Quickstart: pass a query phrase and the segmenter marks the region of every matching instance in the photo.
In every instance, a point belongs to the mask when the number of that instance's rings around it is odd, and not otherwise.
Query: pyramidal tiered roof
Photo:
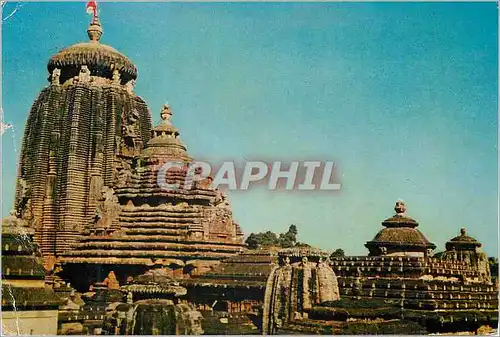
[[[472,237],[470,237],[467,233],[466,228],[461,228],[460,233],[460,235],[453,238],[449,240],[446,244],[446,249],[449,250],[476,250],[474,249],[479,248],[483,245],[482,244]]]
[[[396,214],[382,222],[384,229],[380,230],[373,240],[366,243],[365,245],[369,250],[371,256],[384,255],[388,254],[393,255],[418,255],[427,256],[429,252],[437,247],[427,239],[423,233],[415,228],[419,225],[417,221],[407,216],[406,215],[406,204],[402,201],[397,201],[394,209]]]
[[[77,44],[61,50],[49,60],[47,67],[50,73],[49,85],[43,89],[31,108],[25,130],[20,158],[15,200],[16,214],[36,230],[35,238],[46,261],[69,251],[87,225],[95,215],[103,194],[110,196],[122,167],[138,155],[149,139],[151,131],[151,117],[145,102],[133,92],[133,88],[137,74],[135,67],[129,59],[112,48],[99,42],[103,30],[96,18],[88,29],[90,41]],[[54,266],[47,262],[46,266],[50,269]]]
[[[87,263],[137,265],[163,267],[169,269],[173,277],[181,277],[185,274],[198,273],[208,270],[210,265],[218,260],[240,252],[243,246],[243,235],[239,227],[232,219],[232,213],[223,193],[210,186],[207,181],[196,184],[190,189],[183,189],[187,172],[185,169],[170,169],[165,172],[165,182],[172,184],[178,182],[180,189],[164,189],[158,183],[158,172],[165,162],[174,161],[188,163],[192,161],[179,137],[180,133],[172,124],[170,120],[172,113],[170,106],[165,105],[161,112],[162,122],[151,130],[151,137],[140,154],[130,168],[125,170],[115,187],[115,195],[120,205],[116,230],[103,230],[91,225],[74,250],[67,253],[60,261],[64,264]],[[117,277],[122,280],[125,276],[118,273]]]
[[[180,160],[186,162],[190,162],[193,160],[187,155],[187,151],[186,147],[180,139],[180,131],[174,126],[170,120],[172,118],[173,112],[169,104],[164,104],[160,114],[161,120],[159,124],[152,129],[151,136],[143,152],[145,157],[160,157],[164,159],[170,158]]]
[[[163,189],[158,182],[158,172],[166,161],[188,163],[192,161],[179,137],[180,133],[171,123],[172,109],[166,104],[161,111],[161,123],[153,128],[151,122],[151,115],[146,104],[134,91],[137,69],[127,57],[114,49],[101,43],[102,28],[98,18],[94,18],[87,31],[90,40],[61,50],[50,59],[47,66],[50,73],[49,84],[39,95],[30,112],[23,140],[16,197],[16,215],[33,228],[48,271],[57,270],[60,263],[71,282],[77,286],[82,282],[100,282],[102,276],[115,269],[119,282],[154,265],[161,265],[180,276],[197,272],[221,258],[230,256],[240,251],[243,245],[243,235],[238,225],[233,221],[230,207],[223,193],[211,187],[208,181],[196,183],[191,189],[183,189],[187,169],[174,169],[167,170],[165,177],[167,183],[179,183],[180,188],[173,190]],[[88,277],[78,277],[84,268]],[[106,265],[109,270],[101,271],[101,265]]]
[[[20,219],[12,212],[8,217],[4,218],[2,222],[2,254],[1,258],[2,262],[2,311],[49,310],[57,310],[57,308],[62,302],[56,295],[53,290],[44,286],[45,272],[37,246],[33,241],[33,237],[34,233],[33,229],[28,227],[26,222]]]

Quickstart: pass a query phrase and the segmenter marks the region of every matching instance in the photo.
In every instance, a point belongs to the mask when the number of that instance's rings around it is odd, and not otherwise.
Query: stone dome
[[[99,42],[102,34],[102,29],[99,21],[96,17],[92,22],[87,31],[90,41],[76,44],[63,49],[51,57],[47,66],[49,73],[57,68],[61,70],[61,80],[63,81],[79,74],[81,66],[87,66],[93,76],[97,76],[111,78],[115,69],[119,72],[122,85],[137,78],[137,69],[133,63],[124,55],[119,52],[115,49]]]
[[[446,244],[446,249],[449,250],[473,250],[482,246],[482,244],[475,239],[467,235],[466,229],[465,228],[461,228],[460,233],[460,235],[453,238],[449,240]]]
[[[412,228],[404,227],[406,228],[385,228],[379,231],[375,238],[370,242],[377,246],[383,246],[393,244],[426,248],[430,248],[434,249],[435,245],[430,242],[418,229]]]
[[[180,134],[177,128],[176,128],[171,124],[170,119],[173,113],[171,108],[167,103],[162,107],[161,116],[162,122],[161,120],[160,124],[153,128],[150,140],[147,143],[143,151],[143,155],[147,157],[161,157],[162,159],[169,158],[176,158],[185,161],[191,161],[187,153],[186,147],[179,138]]]
[[[382,222],[382,225],[388,228],[403,227],[407,228],[409,227],[413,228],[418,226],[419,225],[417,221],[409,217],[397,214],[387,219]]]
[[[383,221],[382,224],[385,228],[381,229],[373,239],[364,245],[369,249],[371,255],[398,254],[420,254],[427,255],[429,250],[433,250],[437,247],[427,239],[423,233],[415,228],[419,225],[417,221],[405,215],[406,207],[405,203],[401,201],[397,201],[394,209],[397,214]]]

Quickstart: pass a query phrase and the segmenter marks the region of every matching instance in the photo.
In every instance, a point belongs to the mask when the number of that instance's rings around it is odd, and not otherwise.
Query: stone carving
[[[142,147],[142,139],[138,133],[139,125],[139,114],[137,109],[133,108],[129,114],[122,113],[122,132],[123,138],[117,138],[118,148],[122,155],[130,157],[134,157],[138,155]]]
[[[112,78],[112,83],[116,85],[122,84],[121,83],[121,76],[118,70],[114,68]]]
[[[31,227],[35,227],[35,220],[32,207],[31,190],[27,185],[26,181],[23,179],[18,179],[21,187],[21,193],[18,204],[15,209],[16,215],[19,218],[25,221]]]
[[[118,217],[120,210],[120,206],[117,198],[114,193],[114,190],[105,186],[101,191],[101,197],[99,201],[95,212],[94,221],[94,228],[107,229],[113,228],[115,223],[118,219]]]
[[[30,192],[31,192],[27,185],[26,180],[22,178],[20,178],[19,180],[18,178],[19,186],[18,188],[20,192],[20,196],[18,199],[19,201],[15,208],[17,216],[21,218],[22,216],[22,212],[26,204],[29,199],[31,194]]]
[[[163,124],[172,125],[171,121],[170,120],[173,114],[171,107],[167,103],[163,105],[160,115],[163,122],[161,123]]]
[[[97,270],[103,263],[120,265],[120,272],[133,274],[133,264],[148,265],[149,260],[144,253],[158,254],[159,250],[176,251],[180,259],[190,259],[194,254],[202,254],[207,263],[216,263],[221,259],[237,254],[243,247],[243,235],[236,236],[230,213],[213,206],[216,191],[212,188],[199,192],[179,193],[173,198],[160,191],[154,178],[160,161],[169,156],[184,162],[191,161],[175,127],[164,127],[171,123],[172,109],[166,104],[162,111],[162,124],[153,129],[147,103],[133,94],[137,73],[134,65],[125,57],[98,43],[70,47],[50,61],[50,83],[64,82],[69,79],[68,85],[55,88],[50,85],[38,98],[30,112],[22,149],[16,198],[16,213],[25,218],[37,219],[36,238],[43,256],[54,256],[62,266],[75,265],[75,271],[83,264],[93,271],[87,283],[94,283],[101,280]],[[166,231],[152,235],[144,234],[154,219],[159,225],[172,224],[180,239],[177,245],[165,245],[165,239],[172,235]],[[170,172],[168,178],[175,182],[184,180],[185,172]],[[202,234],[193,242],[183,239],[189,231]],[[206,209],[219,212],[212,223],[206,219]],[[121,161],[131,164],[137,157],[137,167],[133,171],[128,164],[120,166]],[[126,213],[121,224],[118,215],[121,211],[120,201]],[[192,272],[178,268],[179,275]],[[142,144],[149,141],[150,147],[142,149]],[[156,140],[152,134],[156,133],[163,136]],[[126,229],[131,223],[137,231]],[[230,207],[224,199],[220,206]],[[166,204],[168,209],[160,208],[160,203]],[[106,84],[104,88],[98,88],[97,84]],[[69,278],[79,278],[78,272]],[[116,248],[111,242],[119,242]],[[172,210],[174,204],[180,205]]]
[[[54,85],[60,85],[60,80],[61,70],[59,68],[55,68],[52,72],[51,77],[51,84]]]
[[[135,151],[140,149],[142,143],[138,134],[137,135],[138,121],[139,115],[137,110],[133,109],[129,115],[126,118],[123,123],[122,130],[123,128],[123,138],[124,142],[122,142],[122,151],[124,154],[133,156],[137,152]]]
[[[307,312],[315,306],[327,301],[335,301],[340,299],[337,280],[334,271],[323,260],[328,254],[312,249],[301,249],[293,248],[279,251],[279,266],[275,267],[269,276],[265,292],[263,309],[262,332],[266,334],[274,334],[285,324],[295,319],[302,319],[307,318]]]
[[[129,180],[132,176],[132,170],[130,164],[124,161],[123,160],[119,166],[117,166],[117,180],[116,187],[122,187],[126,186]]]
[[[221,191],[217,191],[217,195],[215,203],[215,207],[216,206],[223,209],[230,209],[231,207],[228,199],[226,194],[225,193]]]
[[[104,77],[98,76],[91,76],[90,78],[90,82],[95,85],[108,85],[110,82],[110,80]]]
[[[433,249],[429,248],[426,250],[426,255],[427,257],[431,257],[433,254]]]
[[[185,303],[175,304],[171,299],[147,299],[134,303],[130,303],[112,306],[108,306],[109,317],[105,325],[108,331],[112,331],[116,335],[200,335],[204,333],[201,327],[202,315],[190,305]]]
[[[418,221],[406,216],[407,205],[399,199],[394,206],[394,210],[396,214],[382,222],[383,229],[379,231],[373,240],[367,242],[365,246],[369,251],[371,256],[385,255],[396,256],[416,256],[425,257],[429,254],[429,250],[432,251],[436,246],[427,239],[424,234],[416,229],[419,225]]]
[[[78,76],[78,82],[81,83],[89,83],[91,80],[90,71],[87,65],[82,65]]]
[[[139,116],[137,110],[133,109],[127,120],[128,123],[124,125],[124,133],[125,137],[134,138],[138,137],[135,131],[137,121]]]
[[[491,281],[491,273],[487,255],[481,250],[482,244],[475,239],[467,235],[467,232],[465,228],[461,228],[460,235],[449,240],[446,244],[446,251],[442,254],[441,259],[444,260],[461,262],[474,268],[479,272],[479,277],[483,282],[490,283]]]
[[[110,271],[107,277],[104,279],[103,284],[103,285],[107,287],[107,289],[120,289],[120,286],[115,274],[114,271]]]
[[[397,215],[405,216],[406,210],[407,210],[406,205],[402,200],[398,200],[395,205],[395,207],[394,209]]]

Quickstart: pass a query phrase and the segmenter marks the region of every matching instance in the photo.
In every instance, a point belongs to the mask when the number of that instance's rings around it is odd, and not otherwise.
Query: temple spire
[[[88,29],[87,30],[88,35],[91,42],[99,42],[103,32],[98,16],[94,16],[90,25]]]
[[[406,208],[406,204],[400,199],[398,200],[397,200],[394,208],[396,215],[403,216],[405,216],[407,207]]]
[[[91,42],[99,42],[103,32],[99,19],[98,14],[98,9],[97,4],[95,0],[89,0],[86,6],[86,10],[88,14],[92,14],[92,20],[90,25],[88,29],[87,30],[88,35]]]
[[[165,104],[164,104],[160,113],[161,120],[160,125],[172,125],[171,121],[170,120],[173,114],[173,112],[169,104],[167,103]]]

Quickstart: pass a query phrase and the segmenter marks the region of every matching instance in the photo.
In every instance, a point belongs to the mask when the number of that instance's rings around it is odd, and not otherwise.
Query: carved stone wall
[[[279,328],[292,321],[307,319],[308,313],[314,306],[327,301],[335,301],[340,299],[338,284],[335,274],[328,264],[323,260],[326,256],[322,252],[313,250],[290,249],[279,252],[279,266],[273,269],[267,281],[263,309],[262,330],[264,334],[275,334]]]
[[[103,86],[83,82],[76,85],[51,85],[43,90],[31,108],[23,140],[15,199],[16,211],[24,217],[30,215],[32,225],[36,230],[35,238],[41,247],[42,255],[56,255],[67,251],[95,214],[101,186],[113,187],[117,178],[115,166],[130,155],[130,148],[126,154],[121,143],[124,138],[123,121],[129,121],[133,111],[136,115],[132,127],[142,143],[147,142],[150,136],[151,118],[147,107],[142,99],[126,91],[123,87],[108,85]]]

